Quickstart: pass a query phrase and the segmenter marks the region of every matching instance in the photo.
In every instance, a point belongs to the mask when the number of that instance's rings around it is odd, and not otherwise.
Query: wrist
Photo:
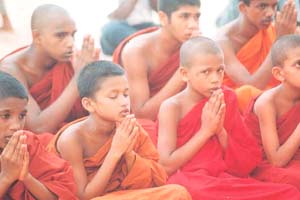
[[[25,185],[31,182],[33,178],[33,177],[29,172],[28,174],[24,176],[23,180],[21,180]]]
[[[1,184],[8,185],[8,186],[12,184],[15,180],[11,179],[10,176],[8,176],[1,172],[0,175],[0,180]]]

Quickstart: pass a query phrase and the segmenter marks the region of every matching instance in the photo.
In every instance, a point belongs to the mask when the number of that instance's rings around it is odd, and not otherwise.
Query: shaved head
[[[73,20],[72,19],[67,11],[63,8],[53,4],[45,4],[36,8],[33,13],[31,19],[31,29],[34,30],[41,30],[52,22],[59,22],[63,18],[67,18],[71,20]]]
[[[209,38],[200,36],[201,37],[195,37],[190,39],[183,43],[183,44],[180,49],[180,62],[181,66],[185,67],[189,67],[194,57],[200,54],[203,55],[218,55],[222,57],[223,58],[224,57],[222,49],[219,46],[216,42]]]
[[[287,58],[288,54],[289,53],[296,48],[299,48],[300,46],[300,35],[294,34],[293,35],[289,35],[281,36],[273,45],[271,49],[271,55],[272,65],[275,66],[283,66],[284,62]]]

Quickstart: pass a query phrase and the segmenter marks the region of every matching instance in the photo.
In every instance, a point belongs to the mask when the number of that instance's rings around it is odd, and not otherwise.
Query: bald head
[[[71,19],[71,18],[68,12],[63,8],[53,4],[45,4],[36,8],[33,13],[31,19],[31,29],[34,30],[41,30],[52,22],[58,21],[65,17]]]
[[[185,67],[189,67],[194,57],[200,54],[201,55],[217,55],[222,57],[223,58],[224,57],[222,49],[219,46],[216,42],[211,39],[205,37],[199,36],[201,37],[195,37],[190,39],[183,43],[183,44],[180,49],[180,62],[181,66]]]
[[[286,35],[279,38],[272,46],[271,51],[271,55],[272,65],[275,66],[283,66],[284,62],[287,58],[288,54],[289,53],[296,48],[300,48],[300,35],[292,34],[294,35]]]

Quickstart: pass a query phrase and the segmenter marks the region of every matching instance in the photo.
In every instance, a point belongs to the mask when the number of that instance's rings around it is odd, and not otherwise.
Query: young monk
[[[61,157],[70,162],[73,168],[78,190],[78,197],[81,199],[90,199],[92,198],[110,200],[108,199],[147,199],[151,200],[168,199],[190,199],[190,196],[184,188],[176,185],[161,186],[166,183],[167,176],[165,170],[157,163],[158,159],[158,154],[152,142],[147,134],[139,125],[133,115],[130,115],[130,106],[128,82],[121,67],[109,61],[98,61],[90,64],[83,69],[78,78],[78,86],[83,106],[89,113],[88,117],[76,121],[63,128],[57,135],[50,147],[60,154]]]
[[[180,70],[183,80],[187,82],[187,87],[181,92],[163,102],[160,108],[158,118],[159,122],[158,141],[158,149],[160,156],[160,162],[165,168],[169,176],[168,182],[180,184],[186,187],[191,194],[193,199],[198,200],[203,200],[230,199],[234,200],[299,199],[300,193],[295,187],[285,184],[263,183],[254,179],[248,178],[248,174],[252,171],[261,160],[261,152],[257,144],[255,139],[245,126],[240,115],[237,105],[237,100],[234,92],[226,87],[221,87],[224,71],[224,58],[222,50],[215,42],[210,39],[202,37],[198,37],[189,40],[182,45],[180,52],[181,65]]]
[[[32,200],[37,199],[41,200],[62,199],[77,199],[75,195],[76,187],[70,166],[64,161],[53,154],[46,152],[35,134],[22,130],[24,126],[27,110],[28,96],[24,87],[12,76],[4,72],[0,72],[0,165],[0,199],[5,199]]]
[[[179,63],[179,49],[182,43],[193,35],[198,34],[199,30],[200,4],[200,0],[158,0],[158,13],[160,20],[161,28],[152,28],[144,30],[133,35],[123,41],[116,50],[114,54],[114,62],[118,63],[124,67],[127,73],[130,87],[131,108],[137,118],[144,118],[156,120],[157,115],[161,102],[165,99],[177,93],[184,87],[184,83],[180,78],[178,71]]]
[[[275,21],[275,25],[272,24],[276,11],[278,0],[239,0],[239,6],[240,16],[235,20],[221,28],[218,32],[217,37],[218,42],[221,46],[224,52],[226,68],[225,69],[226,74],[224,78],[224,85],[234,88],[236,88],[240,110],[243,112],[249,103],[252,97],[254,97],[261,93],[261,91],[279,84],[279,82],[272,78],[272,74],[271,72],[272,66],[269,53],[271,47],[275,39],[286,34],[294,33],[296,29],[297,14],[293,0],[287,0],[281,12],[277,13]],[[244,85],[252,85],[250,86],[242,86]]]
[[[281,82],[280,85],[265,92],[251,103],[245,117],[245,122],[259,140],[264,150],[265,155],[264,160],[254,172],[254,177],[260,180],[284,183],[288,183],[294,185],[300,189],[300,177],[298,176],[300,172],[300,128],[299,124],[300,120],[299,114],[300,108],[300,84],[299,80],[300,56],[300,35],[288,35],[280,38],[273,46],[271,52],[272,62],[274,66],[272,72],[275,78]]]
[[[37,7],[33,13],[31,21],[31,25],[33,41],[31,45],[17,50],[4,58],[0,64],[0,69],[11,74],[19,80],[26,88],[29,92],[28,114],[25,127],[37,133],[48,132],[54,133],[61,126],[63,122],[73,120],[87,114],[81,106],[76,85],[76,77],[85,64],[98,57],[98,53],[94,48],[94,42],[90,37],[86,37],[83,42],[82,50],[75,55],[74,52],[74,35],[76,31],[75,23],[66,10],[56,5],[47,4]],[[73,63],[69,62],[74,55]]]

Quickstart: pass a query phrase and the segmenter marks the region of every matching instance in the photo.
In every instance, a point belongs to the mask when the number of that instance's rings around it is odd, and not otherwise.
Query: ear
[[[189,80],[187,75],[188,73],[188,69],[186,67],[180,66],[179,68],[179,72],[181,76],[183,81],[185,82],[189,82],[187,81]]]
[[[40,44],[41,42],[40,32],[36,30],[32,30],[32,39],[34,44]]]
[[[167,25],[169,22],[169,18],[166,13],[165,13],[161,11],[159,11],[158,14],[161,26],[163,27]]]
[[[95,109],[94,108],[93,104],[94,104],[92,99],[87,97],[83,97],[81,100],[82,105],[84,109],[88,111],[90,113],[94,112]]]
[[[275,79],[281,82],[283,82],[285,79],[283,74],[282,67],[278,66],[274,66],[272,69],[272,73]]]
[[[240,1],[238,5],[238,10],[239,8],[240,13],[245,13],[248,6],[247,4],[246,4],[242,1]]]

